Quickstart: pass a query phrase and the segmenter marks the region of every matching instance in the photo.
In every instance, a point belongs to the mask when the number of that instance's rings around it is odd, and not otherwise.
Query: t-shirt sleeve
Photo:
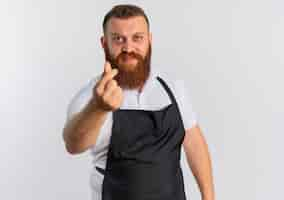
[[[99,77],[98,76],[92,79],[77,92],[72,98],[67,107],[67,112],[66,121],[69,121],[74,115],[75,114],[81,111],[87,104],[93,96],[93,88],[95,85]]]
[[[189,90],[187,86],[186,88],[186,84],[184,80],[176,80],[175,83],[174,89],[176,98],[183,122],[184,126],[185,129],[189,129],[196,125],[198,121],[197,114],[194,110],[193,108],[190,91]]]

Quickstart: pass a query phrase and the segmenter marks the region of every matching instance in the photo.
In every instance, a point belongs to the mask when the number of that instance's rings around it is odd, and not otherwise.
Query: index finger
[[[110,61],[106,61],[104,65],[104,75],[111,71],[112,68],[109,62]]]

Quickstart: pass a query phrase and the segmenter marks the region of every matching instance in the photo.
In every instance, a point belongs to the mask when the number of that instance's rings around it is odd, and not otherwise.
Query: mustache
[[[132,57],[130,58],[135,58],[139,60],[143,60],[143,57],[141,55],[134,52],[126,53],[128,52],[123,52],[121,53],[117,56],[117,60],[121,58]]]

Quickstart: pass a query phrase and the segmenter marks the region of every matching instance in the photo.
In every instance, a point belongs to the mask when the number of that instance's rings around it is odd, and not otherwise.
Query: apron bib
[[[171,100],[171,104],[159,110],[123,109],[118,109],[113,112],[113,118],[112,135],[111,135],[105,170],[96,166],[97,170],[104,175],[102,190],[102,200],[185,200],[184,183],[182,171],[180,164],[180,159],[181,147],[184,137],[185,131],[180,112],[176,101],[173,94],[163,79],[156,77],[166,91]]]

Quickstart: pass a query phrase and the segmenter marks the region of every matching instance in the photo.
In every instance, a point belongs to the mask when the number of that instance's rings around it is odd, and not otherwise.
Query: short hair
[[[106,30],[107,22],[113,17],[123,19],[127,19],[131,17],[142,16],[146,21],[148,29],[149,31],[150,26],[148,18],[145,13],[143,9],[135,5],[131,4],[121,4],[113,7],[105,16],[103,22],[103,31],[105,34]]]

